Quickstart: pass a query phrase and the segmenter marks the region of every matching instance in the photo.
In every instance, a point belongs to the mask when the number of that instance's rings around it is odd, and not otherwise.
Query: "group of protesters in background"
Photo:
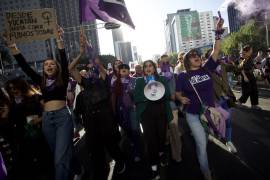
[[[184,112],[186,121],[195,140],[197,156],[203,176],[206,180],[212,180],[212,174],[208,164],[207,147],[208,134],[212,134],[220,139],[225,139],[225,145],[231,153],[236,153],[237,149],[232,142],[232,111],[236,103],[243,104],[250,96],[252,108],[258,109],[257,73],[269,83],[270,69],[270,49],[267,50],[267,56],[263,59],[260,51],[254,61],[252,57],[253,53],[251,46],[244,46],[238,66],[236,61],[220,57],[220,51],[223,20],[219,19],[217,26],[214,46],[201,59],[201,54],[195,49],[178,55],[178,64],[174,67],[170,64],[168,55],[163,55],[157,63],[151,60],[144,61],[142,65],[136,65],[135,72],[131,75],[129,64],[125,64],[120,60],[116,60],[113,64],[110,71],[106,69],[98,56],[90,58],[90,61],[86,68],[80,71],[77,68],[81,56],[87,53],[91,54],[91,46],[82,29],[80,36],[80,53],[69,65],[67,60],[64,45],[62,28],[58,28],[58,35],[56,41],[60,57],[57,61],[49,58],[44,61],[42,75],[35,72],[28,64],[15,43],[7,39],[7,46],[21,68],[32,81],[32,85],[20,78],[9,80],[0,92],[0,139],[1,165],[6,167],[0,171],[1,179],[37,179],[49,173],[54,174],[51,178],[57,180],[66,180],[74,178],[74,162],[73,137],[79,137],[78,128],[81,124],[85,129],[86,148],[93,163],[92,176],[93,180],[107,180],[110,169],[107,153],[115,161],[114,172],[120,175],[128,172],[126,158],[120,146],[121,137],[126,136],[129,140],[132,151],[131,155],[134,163],[139,162],[145,157],[149,171],[148,179],[160,179],[160,168],[168,165],[167,148],[171,143],[172,159],[181,163],[181,149],[178,114]],[[159,100],[149,100],[144,93],[146,84],[154,81],[163,84],[164,95]],[[218,123],[213,126],[205,127],[201,115],[202,105],[216,115]],[[232,72],[241,77],[242,95],[237,101],[232,91]],[[179,138],[179,143],[175,142],[166,134]],[[172,131],[172,124],[177,126],[177,131]]]

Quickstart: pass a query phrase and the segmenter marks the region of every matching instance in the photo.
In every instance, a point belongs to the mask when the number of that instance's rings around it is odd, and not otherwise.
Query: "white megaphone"
[[[154,80],[150,80],[144,88],[144,94],[147,99],[152,101],[156,101],[159,100],[164,96],[165,92],[165,88],[163,84],[159,82]]]

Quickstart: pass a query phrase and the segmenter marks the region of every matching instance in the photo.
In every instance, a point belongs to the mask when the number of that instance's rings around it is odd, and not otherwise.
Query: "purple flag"
[[[134,29],[135,29],[135,25],[134,25],[126,7],[124,0],[100,0],[99,2],[99,6],[101,10],[105,11],[108,15],[130,26]]]
[[[92,21],[96,19],[99,19],[105,22],[110,22],[117,23],[116,19],[117,20],[127,24],[133,28],[135,28],[135,27],[127,10],[124,0],[80,0],[80,21],[83,22]]]
[[[99,5],[99,1],[101,0],[80,0],[79,7],[80,5],[80,21],[83,22],[92,21],[96,19],[98,19],[102,20],[106,22],[115,22],[108,14],[100,10]]]

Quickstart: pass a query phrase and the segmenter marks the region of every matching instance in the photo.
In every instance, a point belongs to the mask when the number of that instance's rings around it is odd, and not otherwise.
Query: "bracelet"
[[[65,42],[61,39],[55,41],[58,43],[61,42]]]
[[[16,49],[17,48],[15,43],[8,45],[8,48],[13,49],[13,48]]]
[[[215,36],[215,40],[221,40],[221,35],[217,36]]]

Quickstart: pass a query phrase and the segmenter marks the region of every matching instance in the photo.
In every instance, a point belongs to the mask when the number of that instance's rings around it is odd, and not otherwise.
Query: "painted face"
[[[52,76],[56,75],[57,69],[57,65],[55,61],[53,60],[46,60],[44,63],[43,67],[44,69],[44,73],[48,76]]]
[[[153,63],[147,62],[145,64],[144,70],[144,74],[148,76],[149,75],[154,75],[155,69],[153,65],[151,64]]]
[[[197,52],[190,52],[188,55],[190,62],[190,66],[196,68],[201,67],[202,63],[202,61],[200,57]]]
[[[122,68],[124,69],[120,69],[120,73],[121,77],[125,77],[129,76],[130,72],[128,69]]]

